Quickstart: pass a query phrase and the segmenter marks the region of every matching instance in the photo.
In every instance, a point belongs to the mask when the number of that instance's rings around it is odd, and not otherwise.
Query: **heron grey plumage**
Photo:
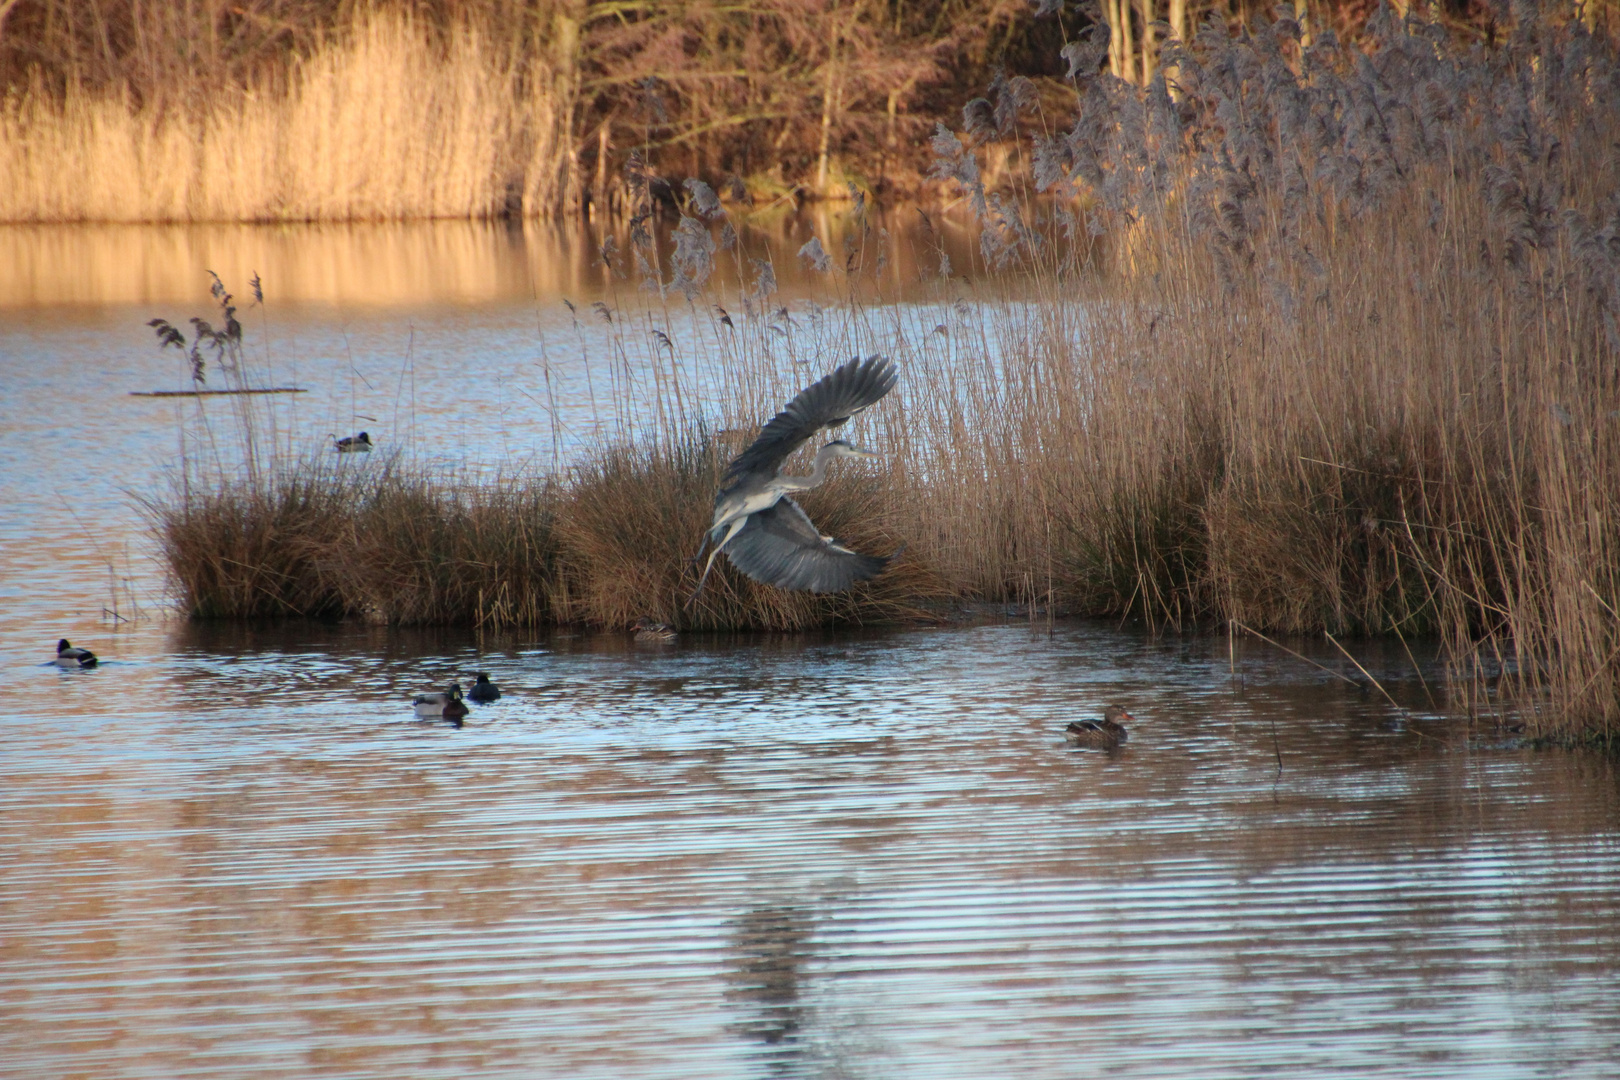
[[[855,358],[804,390],[762,428],[757,439],[732,461],[723,477],[707,538],[714,546],[692,599],[699,595],[718,555],[724,551],[734,566],[755,580],[781,588],[822,593],[840,591],[879,574],[894,556],[872,556],[853,551],[820,532],[789,494],[817,487],[824,479],[829,462],[840,457],[870,459],[878,456],[837,439],[819,448],[809,476],[782,476],[779,471],[788,457],[821,428],[837,428],[884,397],[898,383],[898,369],[887,357]]]

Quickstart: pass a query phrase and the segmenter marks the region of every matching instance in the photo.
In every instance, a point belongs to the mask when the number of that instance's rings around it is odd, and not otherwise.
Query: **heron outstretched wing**
[[[740,477],[755,473],[774,476],[785,459],[820,428],[842,424],[853,415],[877,402],[892,389],[898,380],[898,370],[887,357],[872,356],[864,360],[851,360],[801,392],[780,412],[764,425],[755,441],[731,462],[722,480],[722,489]]]
[[[838,592],[880,573],[892,558],[857,553],[822,536],[796,502],[786,496],[766,510],[751,515],[739,533],[723,549],[733,565],[753,579],[779,588],[823,593]]]

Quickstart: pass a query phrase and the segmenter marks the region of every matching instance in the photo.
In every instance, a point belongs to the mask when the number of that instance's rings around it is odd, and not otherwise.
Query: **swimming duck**
[[[634,640],[640,642],[653,642],[664,643],[673,642],[677,637],[677,631],[670,625],[665,623],[652,621],[646,618],[640,618],[630,627],[634,632]]]
[[[462,692],[459,682],[451,682],[444,692],[431,692],[416,696],[413,701],[415,714],[422,718],[443,718],[458,721],[470,712],[462,698]]]
[[[1114,748],[1126,742],[1128,738],[1127,729],[1119,722],[1123,719],[1136,720],[1123,707],[1112,705],[1107,707],[1101,720],[1090,719],[1072,722],[1065,729],[1066,740],[1079,745],[1107,748]]]
[[[98,664],[98,660],[94,653],[86,649],[73,647],[67,639],[61,639],[58,644],[57,655],[55,662],[58,666],[68,668],[89,668],[94,667]]]
[[[367,431],[361,431],[358,435],[336,439],[335,444],[337,451],[341,453],[360,452],[369,452],[374,448]]]
[[[481,672],[476,674],[476,681],[467,693],[467,697],[476,702],[483,704],[495,701],[501,697],[501,693],[495,683],[491,682],[487,674]]]

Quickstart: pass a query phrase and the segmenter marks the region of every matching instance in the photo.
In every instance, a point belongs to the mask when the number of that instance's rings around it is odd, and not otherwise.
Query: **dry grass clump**
[[[642,616],[700,630],[750,628],[789,630],[839,623],[872,623],[924,617],[950,594],[941,577],[918,559],[901,557],[878,578],[839,595],[788,592],[759,584],[734,571],[722,555],[697,604],[686,606],[703,568],[692,559],[710,522],[713,499],[729,456],[724,447],[700,433],[692,433],[666,446],[625,445],[613,448],[575,471],[568,487],[561,531],[570,592],[560,618],[621,627]],[[798,500],[820,529],[859,550],[885,554],[901,548],[892,495],[882,478],[852,473],[837,477]]]
[[[576,467],[570,479],[561,542],[568,561],[567,591],[557,615],[623,629],[641,616],[678,626],[684,621],[684,604],[697,582],[688,565],[709,524],[709,510],[721,466],[713,450],[693,438],[662,446],[620,444]]]
[[[553,606],[559,569],[557,517],[558,495],[548,480],[502,480],[477,484],[456,483],[433,477],[394,472],[377,481],[365,497],[351,508],[347,529],[324,555],[334,567],[345,609],[372,620],[402,625],[452,624],[476,626],[531,625],[546,622]]]
[[[481,626],[580,624],[622,629],[642,616],[688,629],[794,629],[838,623],[871,623],[923,617],[949,594],[938,577],[915,559],[902,559],[877,580],[835,597],[785,592],[753,583],[720,561],[698,605],[686,606],[700,569],[690,561],[709,523],[710,505],[725,463],[709,440],[693,436],[662,446],[612,445],[573,470],[567,481],[541,477],[470,484],[406,472],[386,463],[373,474],[309,461],[260,482],[196,487],[191,495],[154,509],[158,532],[182,606],[192,617],[229,619],[287,615],[356,617],[399,625],[447,624]],[[882,479],[844,476],[808,495],[802,503],[824,529],[863,550],[894,551],[901,546]]]
[[[342,576],[329,558],[352,533],[352,510],[363,493],[363,482],[339,473],[314,468],[302,474],[282,477],[272,483],[246,482],[185,488],[172,500],[147,503],[175,587],[191,617],[235,619],[292,615],[334,617],[353,612],[342,590]]]

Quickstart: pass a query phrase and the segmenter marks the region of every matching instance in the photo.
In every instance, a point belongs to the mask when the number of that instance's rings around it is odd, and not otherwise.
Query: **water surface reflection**
[[[80,309],[131,304],[191,303],[206,295],[209,270],[217,274],[245,297],[254,274],[278,303],[391,308],[503,304],[568,296],[588,302],[627,284],[633,290],[628,223],[423,221],[402,223],[97,225],[0,225],[0,310],[59,306]],[[748,259],[768,260],[786,297],[823,293],[826,280],[795,255],[814,236],[842,262],[850,249],[864,255],[866,285],[897,299],[937,273],[941,252],[967,273],[975,266],[974,234],[968,222],[937,212],[926,227],[915,210],[870,211],[864,223],[842,206],[820,206],[798,213],[735,217],[742,249],[717,258],[715,286],[728,292],[754,283]],[[674,219],[658,224],[666,281]],[[619,254],[605,265],[601,245],[611,236]]]
[[[781,903],[754,906],[743,912],[731,925],[730,988],[727,998],[738,1004],[743,1015],[733,1026],[743,1037],[761,1043],[770,1075],[800,1076],[803,1064],[800,1037],[807,1013],[800,986],[805,979],[813,924],[809,910],[791,904]]]
[[[1238,655],[1239,689],[1220,642],[1150,640],[1105,626],[1059,624],[1053,636],[1021,626],[716,640],[643,650],[621,635],[524,639],[310,625],[136,630],[122,640],[121,660],[95,672],[9,671],[53,689],[21,705],[1,762],[0,990],[8,1016],[0,1057],[19,1074],[173,1075],[871,1076],[1104,1075],[1598,1076],[1612,1065],[1620,1024],[1611,1004],[1620,980],[1620,804],[1612,764],[1592,757],[1483,747],[1431,712],[1402,652],[1363,657],[1405,710],[1257,649]],[[506,690],[458,731],[411,717],[408,693],[477,666]],[[1141,719],[1117,756],[1068,747],[1062,724],[1118,699]]]

